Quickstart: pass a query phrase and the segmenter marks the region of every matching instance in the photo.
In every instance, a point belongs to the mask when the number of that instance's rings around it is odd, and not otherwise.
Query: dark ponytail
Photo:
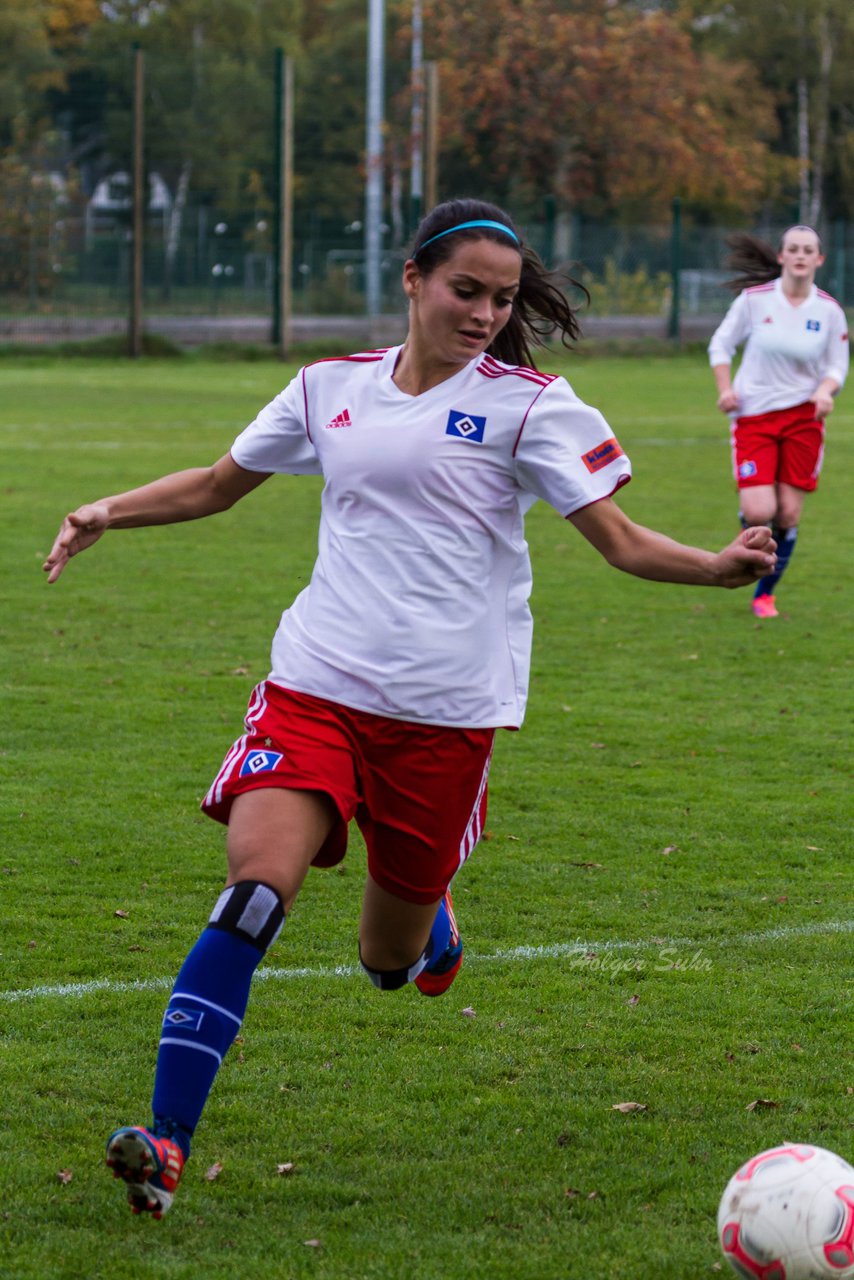
[[[736,294],[747,288],[771,282],[781,275],[782,268],[777,259],[789,231],[810,231],[816,234],[821,251],[821,240],[815,229],[804,224],[795,224],[783,232],[777,249],[767,242],[747,233],[740,232],[729,236],[726,243],[731,251],[725,262],[726,268],[739,272],[738,276],[725,283]]]
[[[562,344],[568,348],[580,337],[581,330],[575,309],[570,305],[562,286],[578,289],[589,299],[586,288],[569,276],[548,271],[534,250],[524,243],[522,235],[508,214],[490,203],[468,199],[456,199],[439,204],[424,218],[415,235],[411,256],[425,277],[449,257],[462,239],[485,239],[517,249],[522,259],[519,289],[514,299],[510,319],[488,349],[488,353],[505,363],[536,368],[532,350],[544,347],[555,332],[559,332]],[[495,222],[499,227],[483,226],[457,228],[468,222]]]

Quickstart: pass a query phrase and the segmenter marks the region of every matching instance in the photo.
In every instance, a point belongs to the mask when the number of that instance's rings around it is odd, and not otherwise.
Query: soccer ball
[[[733,1175],[723,1194],[717,1216],[718,1235],[725,1256],[736,1273],[746,1280],[847,1280],[854,1277],[854,1168],[834,1152],[811,1145],[787,1144],[756,1154]]]

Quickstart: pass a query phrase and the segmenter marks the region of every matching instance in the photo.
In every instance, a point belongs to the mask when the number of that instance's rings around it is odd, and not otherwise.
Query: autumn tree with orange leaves
[[[669,14],[595,0],[560,5],[551,0],[494,0],[488,5],[461,6],[451,0],[434,0],[426,27],[440,67],[443,181],[458,189],[489,189],[499,198],[531,204],[548,194],[585,213],[630,218],[664,216],[676,194],[709,215],[723,217],[755,206],[779,184],[780,165],[771,158],[767,144],[776,129],[773,102],[747,61],[726,61],[696,52],[688,32]]]

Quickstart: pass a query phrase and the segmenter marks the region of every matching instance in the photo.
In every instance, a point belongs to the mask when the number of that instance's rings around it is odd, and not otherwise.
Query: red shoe
[[[436,962],[423,970],[415,979],[415,985],[421,993],[427,996],[438,996],[444,993],[453,982],[462,965],[463,959],[463,946],[454,914],[450,890],[445,893],[443,900],[449,919],[451,931],[448,945]]]
[[[775,606],[775,596],[767,593],[753,598],[752,604],[752,610],[755,616],[764,619],[778,617],[778,611]]]
[[[106,1164],[112,1169],[114,1178],[122,1179],[127,1185],[127,1198],[134,1215],[149,1211],[155,1219],[160,1219],[170,1208],[185,1162],[183,1151],[173,1140],[157,1137],[144,1127],[124,1127],[115,1131],[107,1141]]]

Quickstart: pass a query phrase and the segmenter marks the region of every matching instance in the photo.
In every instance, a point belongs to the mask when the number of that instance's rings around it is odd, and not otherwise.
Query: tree
[[[691,22],[697,42],[724,57],[750,57],[766,87],[773,93],[780,125],[779,150],[797,163],[788,190],[799,219],[815,225],[825,212],[831,217],[851,217],[854,206],[854,109],[850,93],[854,68],[854,9],[849,0],[683,0],[682,11]]]
[[[776,127],[770,101],[745,61],[726,62],[697,52],[685,27],[670,14],[597,0],[557,5],[549,0],[496,0],[488,6],[460,6],[447,0],[435,0],[428,28],[442,72],[443,165],[458,185],[467,173],[482,190],[484,183],[506,199],[520,195],[533,204],[549,194],[586,213],[632,219],[663,216],[675,194],[711,214],[723,216],[755,204],[770,181],[767,138]],[[477,46],[478,59],[460,57],[460,50]]]

